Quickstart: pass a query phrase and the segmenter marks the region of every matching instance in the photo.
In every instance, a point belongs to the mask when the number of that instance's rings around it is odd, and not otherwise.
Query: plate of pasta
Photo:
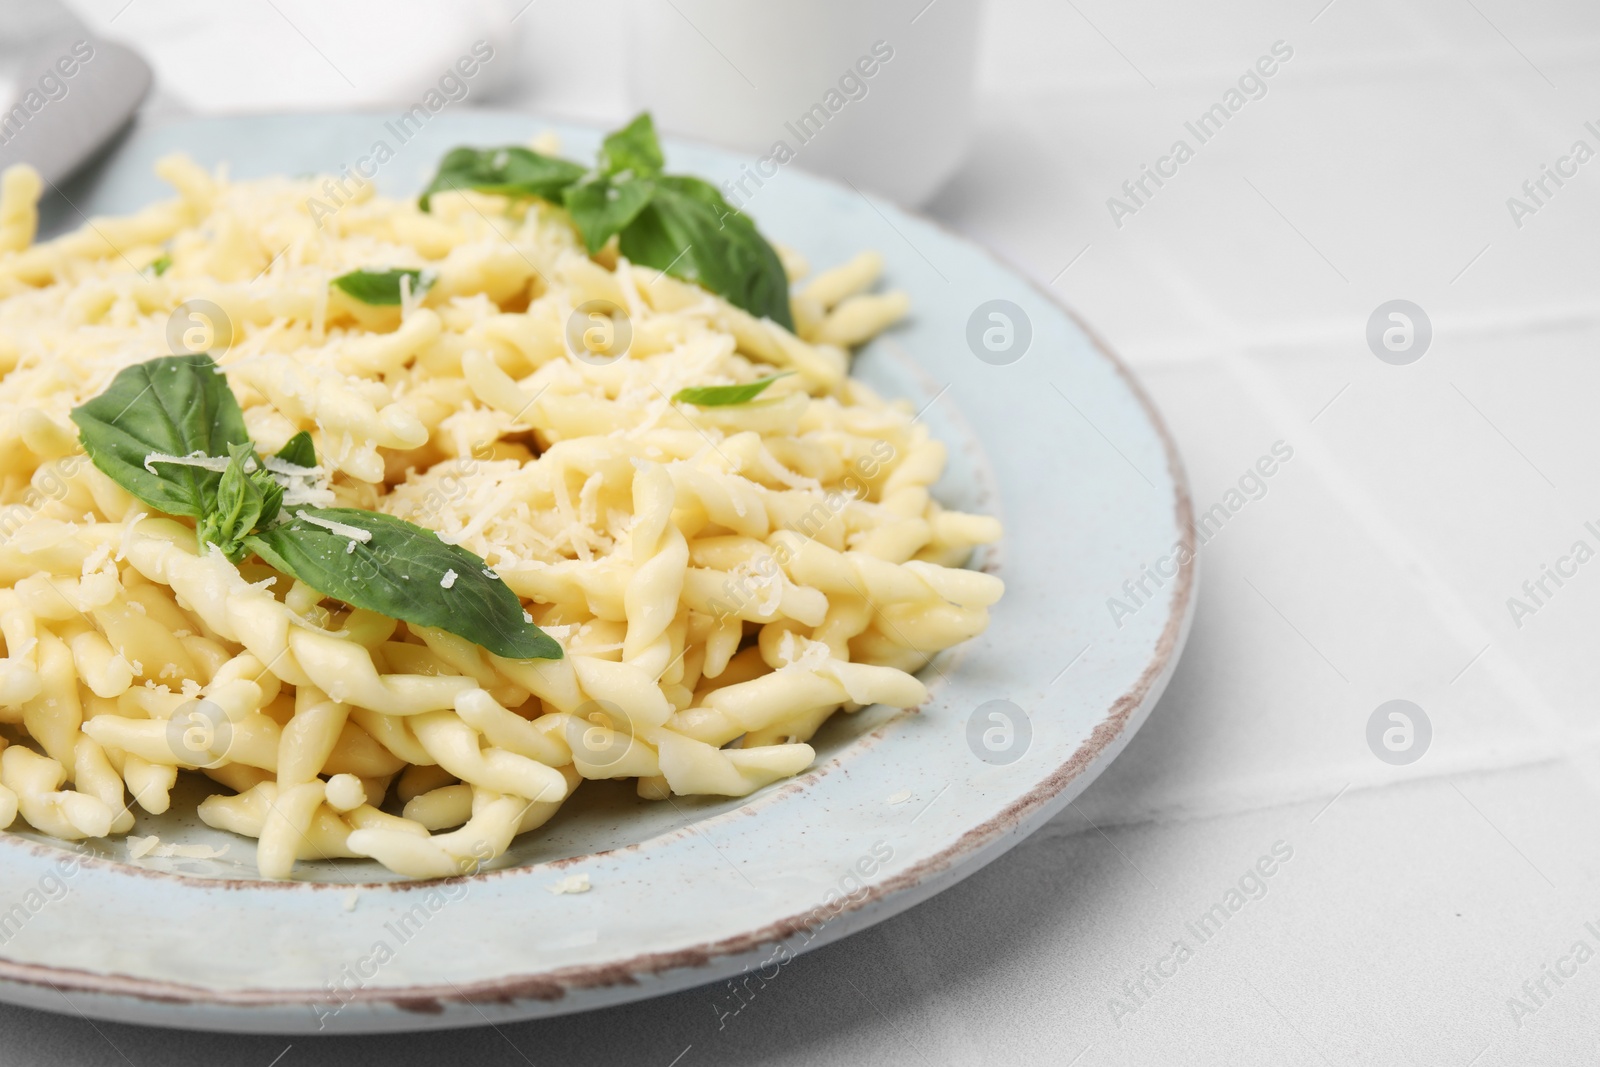
[[[52,191],[24,166],[0,177],[0,999],[121,1020],[213,1029],[331,1033],[420,1029],[562,1014],[783,966],[792,957],[906,909],[990,861],[1066,804],[1121,750],[1164,688],[1188,632],[1196,574],[1182,463],[1157,414],[1124,367],[1046,294],[972,244],[854,189],[701,145],[659,140],[647,114],[612,132],[493,112],[448,112],[405,126],[371,115],[207,119],[138,130],[89,176]]]

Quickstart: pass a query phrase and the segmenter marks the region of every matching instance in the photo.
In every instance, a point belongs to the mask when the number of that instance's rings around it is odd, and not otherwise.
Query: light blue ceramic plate
[[[501,870],[447,883],[403,884],[361,861],[302,865],[297,883],[263,883],[254,874],[253,843],[211,831],[191,816],[141,817],[137,833],[180,844],[229,845],[220,859],[131,858],[122,840],[99,843],[61,873],[68,850],[26,832],[0,834],[0,998],[135,1022],[228,1030],[362,1032],[458,1026],[570,1012],[659,994],[751,970],[773,973],[789,955],[837,939],[916,904],[994,859],[1075,797],[1127,743],[1167,683],[1186,635],[1195,597],[1192,563],[1158,585],[1147,577],[1145,606],[1114,621],[1106,600],[1190,539],[1191,511],[1180,460],[1154,409],[1123,366],[1051,299],[984,251],[930,223],[789,167],[746,201],[765,233],[827,266],[870,246],[885,254],[889,284],[912,294],[915,316],[860,353],[855,371],[886,395],[911,397],[951,454],[938,494],[948,506],[999,515],[1007,537],[974,563],[1005,578],[1008,588],[985,635],[938,658],[924,674],[933,698],[914,713],[872,708],[836,719],[817,739],[813,770],[745,799],[640,803],[626,787],[590,782],[554,822],[516,844]],[[150,171],[156,158],[177,149],[242,177],[335,170],[365,157],[380,139],[398,151],[376,180],[391,195],[415,192],[452,145],[517,143],[553,127],[574,158],[591,158],[599,134],[518,115],[445,111],[403,146],[381,116],[268,117],[188,122],[135,133],[101,171],[74,185],[56,223],[75,226],[83,215],[127,212],[170,194]],[[721,182],[751,162],[727,151],[669,142],[669,167]],[[557,895],[548,887],[582,872],[592,891]]]

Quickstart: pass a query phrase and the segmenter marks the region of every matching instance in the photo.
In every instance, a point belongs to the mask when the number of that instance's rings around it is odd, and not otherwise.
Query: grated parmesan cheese
[[[132,508],[123,520],[118,538],[118,548],[113,560],[120,563],[125,559],[129,538],[137,524],[148,517],[148,512]]]
[[[327,473],[323,467],[305,467],[295,464],[276,456],[271,456],[263,458],[263,465],[270,473],[283,475],[290,478],[314,478],[323,476]]]
[[[550,892],[556,895],[577,894],[586,893],[592,888],[588,874],[574,874],[544,887]]]
[[[786,630],[778,642],[778,657],[783,664],[777,670],[781,672],[813,673],[827,666],[831,659],[831,651],[825,643],[809,639],[790,630]]]
[[[353,542],[368,543],[372,538],[372,532],[355,526],[311,515],[302,509],[295,512],[296,518],[316,526],[326,529],[335,534],[348,538]],[[353,551],[353,545],[345,551]]]
[[[445,589],[450,589],[454,584],[458,576],[456,571],[452,569],[448,569],[440,581],[440,586]]]
[[[322,507],[331,506],[335,501],[335,497],[328,485],[328,470],[323,467],[303,467],[274,456],[263,458],[263,466],[284,490],[284,502],[285,506],[308,505]]]
[[[173,465],[197,467],[219,473],[225,471],[229,463],[229,458],[208,456],[198,450],[186,456],[176,456],[154,451],[147,454],[144,461],[144,467],[151,474],[157,474],[154,464],[159,463]]]
[[[129,850],[130,859],[140,859],[148,856],[155,858],[210,859],[219,858],[227,853],[229,846],[225,844],[218,849],[202,845],[164,844],[158,834],[145,837],[130,836],[126,840]]]

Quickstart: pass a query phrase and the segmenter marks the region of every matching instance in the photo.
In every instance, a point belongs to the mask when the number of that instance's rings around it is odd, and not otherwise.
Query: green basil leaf
[[[409,278],[409,291],[414,299],[431,287],[435,278],[434,272],[405,268],[379,271],[357,270],[336,277],[330,282],[349,296],[365,304],[377,306],[396,306],[401,303],[403,278]]]
[[[164,274],[172,265],[171,255],[163,253],[150,263],[147,268],[154,276],[158,277]]]
[[[442,542],[435,533],[384,513],[348,508],[296,508],[283,522],[246,538],[244,543],[270,565],[333,598],[393,618],[454,633],[502,657],[518,659],[559,659],[562,655],[560,644],[526,620],[520,600],[502,581],[489,575],[485,561],[463,548]],[[309,520],[337,523],[371,533],[369,541],[356,540]]]
[[[198,539],[203,544],[216,544],[231,562],[238,563],[247,554],[242,540],[252,531],[271,522],[280,510],[284,490],[260,464],[252,446],[246,444],[231,446],[228,467],[221,475],[217,489],[215,509],[208,513],[197,526]]]
[[[561,192],[586,174],[586,168],[562,159],[546,156],[522,147],[512,146],[501,148],[478,149],[460,146],[445,155],[438,171],[418,200],[421,211],[429,211],[432,194],[443,191],[467,189],[500,195],[541,198],[559,204]]]
[[[259,466],[249,475],[249,479],[262,501],[260,514],[256,524],[257,528],[269,525],[277,518],[281,510],[285,492],[285,487],[272,477],[271,473]]]
[[[275,454],[276,458],[300,467],[311,468],[317,465],[313,441],[308,431],[299,431]]]
[[[612,133],[605,138],[599,155],[598,164],[600,171],[609,177],[629,172],[636,178],[652,177],[660,174],[665,162],[650,113],[642,112],[625,127]]]
[[[201,520],[214,506],[221,472],[184,464],[145,461],[153,453],[173,457],[227,457],[231,446],[250,442],[240,407],[218,366],[207,354],[161,357],[121,370],[104,392],[70,412],[86,451],[96,467],[145,504],[162,512]]]
[[[213,544],[219,547],[231,562],[237,563],[245,555],[241,539],[259,522],[261,511],[260,494],[248,494],[249,481],[245,473],[239,456],[233,456],[220,478],[217,489],[215,507],[197,524],[197,537],[201,544]]]
[[[654,194],[654,183],[648,179],[614,180],[606,175],[594,175],[567,189],[563,197],[564,204],[583,237],[588,251],[592,254],[604,246],[609,239],[629,225],[649,203]]]
[[[732,208],[712,184],[688,176],[664,176],[654,180],[655,196],[621,234],[620,250],[629,260],[698,284],[756,316],[768,318],[791,330],[794,326],[790,304],[788,278],[777,255],[749,219]]]
[[[691,387],[680,390],[671,397],[676,402],[688,403],[703,407],[740,405],[755,399],[774,382],[796,372],[787,371],[768,376],[749,383],[719,386]]]

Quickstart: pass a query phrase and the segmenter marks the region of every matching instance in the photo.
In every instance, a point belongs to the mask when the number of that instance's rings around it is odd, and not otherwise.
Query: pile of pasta
[[[849,375],[849,351],[907,313],[903,294],[875,292],[882,260],[870,253],[810,277],[800,256],[779,250],[794,287],[795,332],[752,316],[698,286],[628,263],[612,246],[589,256],[566,214],[548,203],[467,192],[436,195],[429,214],[363,186],[333,213],[311,211],[323,179],[238,181],[175,156],[156,166],[177,197],[35,244],[40,180],[23,166],[0,179],[0,828],[21,821],[66,841],[128,834],[138,812],[167,812],[179,773],[205,776],[204,822],[255,840],[260,875],[289,878],[298,860],[368,857],[407,877],[450,877],[478,869],[553,816],[583,779],[634,779],[639,797],[743,796],[812,765],[811,737],[832,714],[877,703],[914,708],[928,697],[915,673],[938,652],[982,632],[1002,583],[962,565],[1002,531],[993,518],[944,510],[929,493],[947,458],[907,401],[886,402]],[[561,660],[504,660],[453,635],[352,609],[252,559],[238,565],[198,548],[192,523],[153,514],[89,463],[68,415],[127,366],[173,352],[174,337],[202,329],[263,451],[309,430],[335,503],[402,516],[483,557],[566,653]],[[362,305],[329,284],[353,268],[428,270],[433,285],[391,307]],[[678,389],[750,382],[786,371],[754,402],[714,408],[673,401]],[[570,340],[577,325],[631,332],[621,359]],[[198,299],[224,310],[224,323],[188,322],[179,306]],[[592,325],[579,309],[597,300],[623,310]]]

